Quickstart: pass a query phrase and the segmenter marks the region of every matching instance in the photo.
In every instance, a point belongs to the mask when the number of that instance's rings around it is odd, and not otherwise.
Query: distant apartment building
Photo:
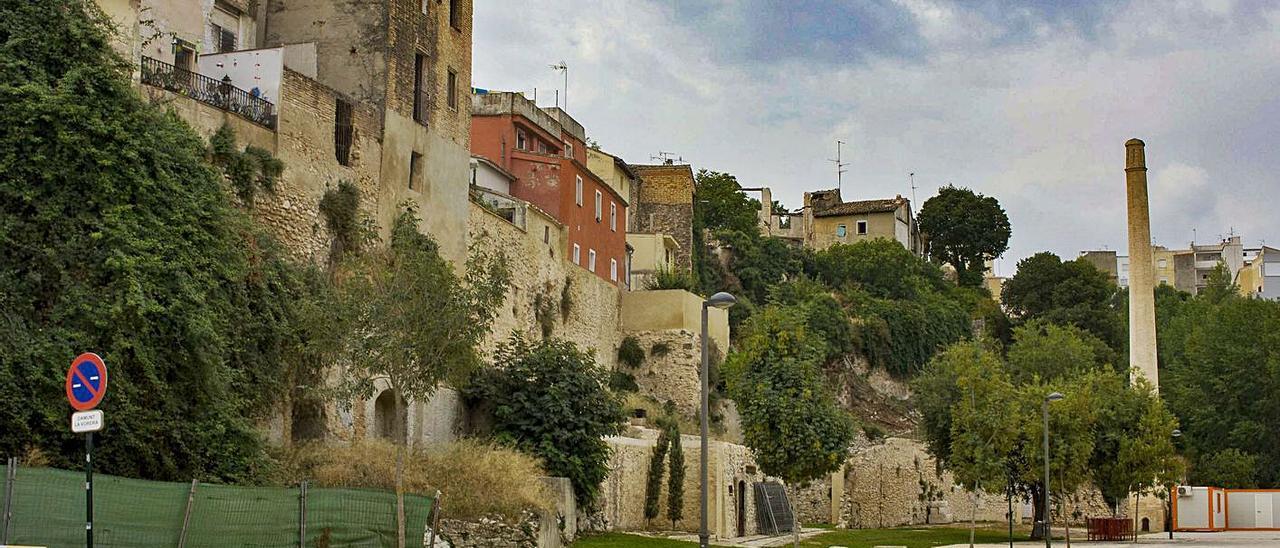
[[[1176,252],[1174,258],[1175,288],[1195,294],[1207,284],[1210,275],[1220,262],[1225,265],[1233,280],[1244,266],[1244,250],[1241,236],[1230,236],[1214,244],[1197,244],[1192,242],[1189,249]]]
[[[1265,245],[1258,248],[1247,249],[1245,255],[1245,265],[1240,271],[1236,280],[1242,294],[1256,298],[1271,300],[1280,300],[1280,250]]]
[[[625,283],[627,195],[629,191],[620,180],[611,185],[587,167],[587,147],[584,127],[564,111],[554,107],[540,108],[521,93],[479,91],[471,96],[471,150],[474,156],[484,159],[516,177],[509,185],[510,195],[534,205],[565,225],[567,233],[565,254],[571,262],[615,284]]]
[[[922,251],[909,200],[900,196],[890,199],[881,199],[844,202],[838,189],[806,192],[804,198],[803,230],[805,245],[818,250],[825,249],[837,243],[852,243],[857,241],[878,238],[890,239],[898,242],[918,256]]]

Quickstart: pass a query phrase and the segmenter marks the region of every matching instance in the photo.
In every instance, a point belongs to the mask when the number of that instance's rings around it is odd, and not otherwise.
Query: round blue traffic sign
[[[107,386],[107,369],[101,357],[93,353],[85,353],[76,357],[72,362],[66,377],[66,395],[71,406],[79,411],[91,410],[99,404],[104,396]]]

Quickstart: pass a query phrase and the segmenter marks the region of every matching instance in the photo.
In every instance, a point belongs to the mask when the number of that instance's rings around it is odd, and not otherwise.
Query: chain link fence
[[[94,474],[94,544],[99,547],[175,546],[181,548],[212,547],[387,547],[396,545],[396,498],[393,492],[359,489],[311,488],[305,483],[295,487],[253,487],[148,481]],[[0,468],[4,480],[0,488],[0,545],[12,544],[57,547],[83,546],[85,542],[85,485],[83,472],[18,466],[15,458]],[[420,548],[433,541],[427,534],[438,510],[437,497],[405,494],[406,545]]]

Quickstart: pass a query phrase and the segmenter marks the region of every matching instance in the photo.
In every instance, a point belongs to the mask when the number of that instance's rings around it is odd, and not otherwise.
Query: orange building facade
[[[625,196],[587,169],[585,134],[583,127],[558,107],[540,108],[521,94],[510,92],[490,92],[474,94],[471,123],[471,150],[473,155],[482,157],[500,166],[517,177],[510,185],[512,196],[532,203],[565,225],[567,234],[565,256],[568,260],[619,286],[625,282],[627,201]]]

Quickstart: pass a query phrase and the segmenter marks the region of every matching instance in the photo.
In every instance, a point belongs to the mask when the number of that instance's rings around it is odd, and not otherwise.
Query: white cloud
[[[1000,198],[1013,220],[1014,238],[1006,264],[1046,248],[1066,257],[1100,245],[1125,248],[1123,142],[1134,135],[1148,141],[1154,236],[1164,244],[1183,245],[1196,225],[1202,237],[1236,228],[1250,241],[1265,238],[1280,242],[1280,220],[1259,208],[1280,192],[1280,157],[1274,154],[1280,110],[1274,90],[1280,87],[1280,11],[1185,2],[1118,5],[1088,34],[1076,23],[1032,22],[1024,29],[1005,28],[958,4],[923,0],[900,0],[926,45],[923,57],[851,55],[847,64],[800,57],[765,63],[718,63],[740,40],[713,30],[753,28],[743,20],[757,15],[727,3],[715,6],[693,24],[688,6],[647,1],[537,1],[476,3],[474,85],[498,89],[539,90],[539,101],[548,105],[561,77],[546,66],[563,58],[570,67],[570,111],[604,147],[640,164],[661,150],[675,152],[699,167],[732,172],[747,186],[769,185],[788,206],[798,205],[803,191],[834,186],[834,139],[846,140],[846,198],[910,195],[907,172],[915,172],[921,202],[948,181]]]

